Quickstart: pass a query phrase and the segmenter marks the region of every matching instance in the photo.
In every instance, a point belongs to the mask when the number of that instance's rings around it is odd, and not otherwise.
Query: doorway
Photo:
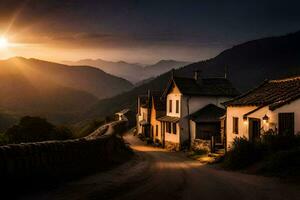
[[[249,118],[249,140],[253,142],[258,141],[260,140],[260,136],[261,124],[261,120],[256,118]]]

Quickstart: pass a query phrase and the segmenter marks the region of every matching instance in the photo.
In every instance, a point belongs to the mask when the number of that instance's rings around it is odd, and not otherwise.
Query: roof
[[[228,79],[224,78],[203,78],[198,80],[198,81],[193,78],[177,77],[173,77],[169,82],[168,86],[164,93],[164,95],[168,95],[167,94],[170,90],[172,85],[175,84],[183,95],[194,96],[219,96],[230,97],[234,97],[240,94],[233,86],[231,82]]]
[[[300,98],[300,76],[296,77],[290,78],[285,79],[271,80],[263,82],[262,84],[246,93],[231,100],[224,103],[225,106],[258,106],[260,107],[265,106],[269,106],[270,110],[274,110],[299,98]]]
[[[174,123],[178,122],[180,118],[176,117],[166,116],[162,116],[164,117],[161,117],[157,119],[158,121],[169,122]]]
[[[166,105],[165,101],[161,99],[162,93],[163,92],[154,92],[152,91],[153,104],[156,111],[156,118],[162,117],[162,116],[166,115]]]
[[[196,123],[203,122],[216,122],[220,121],[220,118],[225,115],[226,110],[217,106],[213,104],[208,104],[208,105],[204,107],[192,114],[191,115],[190,117],[192,121],[195,121]]]

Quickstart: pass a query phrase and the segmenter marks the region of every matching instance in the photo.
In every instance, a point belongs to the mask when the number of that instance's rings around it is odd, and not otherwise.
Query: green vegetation
[[[225,154],[224,163],[223,163],[225,168],[232,169],[241,169],[246,167],[258,161],[262,158],[264,150],[263,151],[263,146],[259,143],[254,143],[250,142],[245,138],[236,138],[233,143],[233,148]]]
[[[290,176],[300,176],[300,172],[299,168],[300,164],[300,135],[292,136],[283,136],[271,134],[267,134],[262,137],[261,141],[257,142],[250,142],[244,138],[236,138],[233,144],[233,148],[225,154],[224,160],[222,164],[225,168],[233,170],[246,169],[249,167],[257,165],[255,168],[254,173],[259,173],[267,175],[272,175],[285,177]]]
[[[45,119],[38,117],[34,117],[26,116],[22,118],[21,118],[18,124],[15,125],[10,128],[3,134],[1,134],[0,139],[1,144],[15,143],[36,142],[50,140],[64,140],[72,138],[72,132],[67,127],[61,126],[56,127],[50,123]]]
[[[74,138],[79,138],[84,137],[88,135],[94,131],[98,128],[105,123],[105,120],[101,119],[97,119],[93,120],[83,121],[71,126],[72,132],[73,130]]]

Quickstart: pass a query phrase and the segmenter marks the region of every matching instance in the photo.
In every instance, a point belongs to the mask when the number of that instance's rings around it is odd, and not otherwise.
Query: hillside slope
[[[190,63],[186,62],[173,60],[161,60],[156,63],[152,65],[149,65],[143,66],[139,64],[135,64],[129,63],[122,61],[117,62],[107,61],[100,59],[92,60],[94,59],[83,59],[85,60],[80,60],[76,62],[69,62],[67,61],[63,63],[74,65],[85,65],[94,66],[108,73],[116,76],[121,77],[132,82],[132,83],[136,83],[142,81],[151,77],[154,77],[161,74],[166,72],[173,68],[176,68],[184,66]]]
[[[177,70],[176,75],[191,77],[195,70],[201,70],[204,77],[219,76],[224,76],[225,67],[228,67],[228,77],[233,83],[236,88],[243,92],[257,85],[265,79],[269,79],[295,75],[300,73],[300,32],[278,37],[273,37],[250,41],[224,51],[214,58],[204,61],[191,64]],[[108,99],[101,100],[86,113],[82,117],[90,117],[107,115],[119,110],[127,107],[135,109],[137,95],[146,93],[147,89],[156,90],[162,90],[167,83],[171,73],[165,73],[151,81],[121,95]]]
[[[18,57],[0,61],[0,109],[5,113],[7,112],[13,115],[39,115],[47,117],[51,120],[57,122],[63,122],[67,121],[75,115],[82,112],[100,99],[110,97],[117,94],[132,88],[132,84],[125,80],[108,74],[98,69],[90,67],[82,67],[78,66],[74,67],[33,59],[28,59]]]

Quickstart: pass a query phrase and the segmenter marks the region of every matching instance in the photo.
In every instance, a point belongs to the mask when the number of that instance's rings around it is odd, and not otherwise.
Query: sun
[[[9,45],[9,43],[7,39],[3,37],[0,37],[0,49],[4,49],[8,47]]]

